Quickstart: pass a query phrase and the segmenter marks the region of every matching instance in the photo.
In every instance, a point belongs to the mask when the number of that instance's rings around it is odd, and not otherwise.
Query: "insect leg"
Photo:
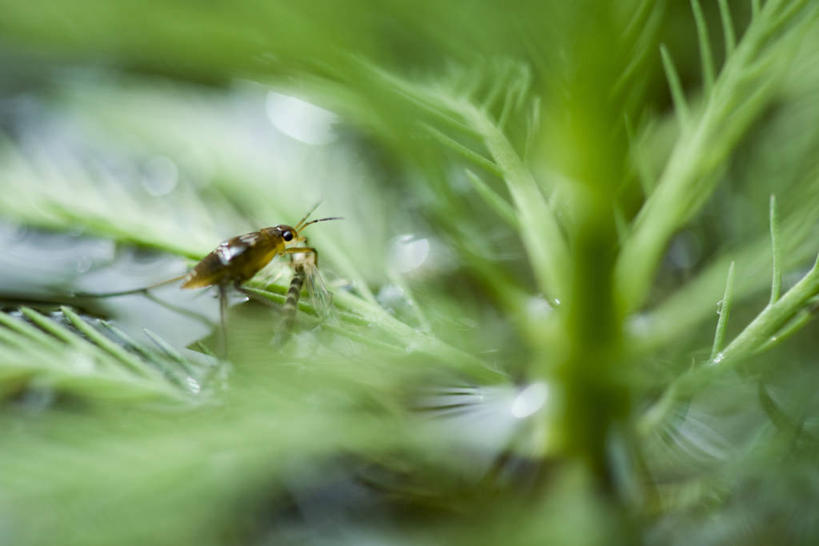
[[[218,286],[219,294],[220,324],[217,348],[217,353],[222,357],[227,357],[227,340],[226,319],[228,299],[227,294],[227,283],[220,283]]]
[[[150,292],[146,290],[144,297],[149,300],[175,313],[188,317],[201,323],[209,327],[212,327],[213,323],[212,319],[184,307],[172,304],[167,302]]]
[[[289,333],[295,322],[300,295],[306,276],[304,264],[299,263],[294,264],[294,271],[287,294],[285,303],[283,307],[284,317],[284,330]]]
[[[312,253],[313,257],[314,263],[317,267],[318,259],[318,253],[316,249],[312,247],[289,247],[282,250],[282,254],[297,254]]]

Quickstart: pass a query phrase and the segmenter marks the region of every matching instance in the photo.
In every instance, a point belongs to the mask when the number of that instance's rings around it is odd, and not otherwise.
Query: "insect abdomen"
[[[181,288],[196,288],[209,286],[220,283],[224,278],[227,271],[227,267],[223,266],[215,252],[211,252],[200,261],[190,273],[186,276]]]
[[[213,251],[203,258],[188,275],[181,288],[196,288],[227,283],[243,283],[252,277],[268,263],[274,257],[283,251],[284,243],[281,237],[273,237],[264,232],[254,232],[235,237],[222,243]]]

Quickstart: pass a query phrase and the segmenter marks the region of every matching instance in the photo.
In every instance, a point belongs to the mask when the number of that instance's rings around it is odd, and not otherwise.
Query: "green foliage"
[[[4,312],[0,313],[0,422],[0,542],[19,544],[441,543],[812,543],[819,532],[811,507],[819,497],[814,395],[819,254],[819,9],[811,0],[753,2],[524,2],[514,9],[488,2],[210,3],[75,0],[59,9],[41,2],[0,2],[0,70],[10,76],[0,83],[0,216],[11,225],[37,230],[34,246],[56,232],[117,243],[121,255],[90,261],[72,274],[49,266],[39,253],[14,262],[15,249],[3,253]],[[278,311],[288,287],[287,263],[280,259],[246,286],[256,302],[234,302],[227,317],[226,355],[213,356],[200,313],[215,317],[215,301],[188,299],[171,289],[96,302],[80,293],[140,287],[120,256],[136,247],[195,261],[224,238],[279,222],[292,224],[319,199],[322,213],[346,219],[309,228],[333,302],[326,317],[305,294],[292,336],[281,336]],[[283,118],[308,108],[291,134]],[[178,318],[160,330],[159,304]],[[164,278],[157,270],[136,275],[146,285]],[[293,95],[330,110],[292,102]],[[297,132],[313,128],[312,142]]]
[[[4,391],[10,394],[32,383],[39,388],[91,398],[158,399],[180,402],[193,402],[192,390],[199,393],[206,368],[197,365],[198,373],[193,373],[194,366],[168,347],[160,346],[158,351],[142,347],[109,324],[102,321],[99,327],[94,327],[68,308],[64,308],[56,315],[74,328],[29,308],[21,308],[19,316],[0,313],[1,335],[3,340],[2,373]],[[99,328],[103,328],[116,336],[117,342],[110,340]],[[136,349],[137,353],[129,351],[125,347]]]

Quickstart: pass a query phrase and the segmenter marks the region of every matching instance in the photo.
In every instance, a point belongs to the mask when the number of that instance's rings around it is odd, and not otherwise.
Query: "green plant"
[[[13,117],[0,149],[1,215],[18,224],[103,238],[188,259],[202,257],[218,240],[271,223],[294,221],[320,196],[328,213],[348,218],[331,230],[317,224],[309,234],[334,289],[334,316],[319,320],[306,300],[292,341],[276,345],[270,310],[236,305],[228,320],[229,363],[207,356],[207,341],[176,349],[156,334],[121,333],[115,325],[128,317],[126,304],[113,299],[85,314],[65,305],[50,317],[28,307],[0,315],[0,392],[7,392],[0,466],[0,536],[16,543],[263,543],[379,540],[398,543],[535,542],[811,542],[819,533],[809,507],[816,499],[816,403],[812,391],[819,265],[800,273],[819,254],[818,5],[808,0],[678,5],[659,1],[526,3],[511,11],[489,3],[407,3],[304,6],[219,4],[203,9],[180,2],[116,3],[75,0],[71,19],[36,2],[3,6],[0,34],[14,49],[1,63],[35,94],[38,115]],[[337,138],[332,145],[309,147],[269,134],[263,103],[276,104],[270,89],[308,99],[337,113]],[[72,275],[32,289],[40,301],[88,306],[70,295],[89,275]],[[432,256],[413,275],[400,265],[409,232]],[[249,288],[261,298],[281,303],[288,279],[261,277]],[[82,70],[60,71],[65,52]],[[115,64],[96,73],[88,69],[102,57]],[[672,34],[683,15],[683,39]],[[177,303],[172,291],[155,296]],[[111,317],[98,324],[92,311]]]

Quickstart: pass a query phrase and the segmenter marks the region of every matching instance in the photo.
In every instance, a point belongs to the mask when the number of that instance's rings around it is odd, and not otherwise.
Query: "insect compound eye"
[[[291,231],[287,230],[282,233],[282,236],[285,241],[291,241],[293,238],[293,234]]]

